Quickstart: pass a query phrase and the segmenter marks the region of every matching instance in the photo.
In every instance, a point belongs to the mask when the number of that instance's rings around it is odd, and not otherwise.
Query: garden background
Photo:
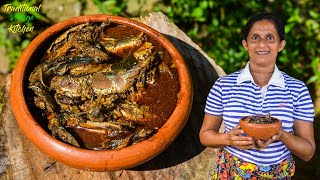
[[[241,44],[242,37],[241,33],[242,29],[249,18],[256,13],[267,11],[276,13],[286,24],[285,28],[287,45],[278,58],[277,64],[279,69],[296,78],[306,82],[312,96],[313,101],[315,105],[316,115],[314,124],[316,141],[318,146],[320,142],[320,68],[320,1],[308,0],[260,0],[256,1],[250,0],[225,0],[221,1],[207,0],[200,0],[196,1],[186,0],[67,0],[33,0],[29,1],[15,0],[10,1],[2,1],[0,12],[0,86],[2,85],[7,74],[11,72],[18,58],[23,50],[30,42],[37,35],[50,26],[60,21],[77,16],[91,14],[110,14],[128,17],[138,17],[142,15],[146,15],[151,12],[162,12],[191,38],[195,42],[228,74],[244,67],[248,59],[247,54]],[[306,163],[296,158],[297,164],[296,174],[294,179],[305,179],[309,178],[316,179],[320,179],[320,151],[318,147],[315,155],[311,161]],[[24,4],[41,7],[39,12],[8,12],[3,8],[6,3],[12,6],[18,6]],[[8,28],[12,25],[18,24],[28,27],[33,27],[33,32],[17,33],[9,32]],[[2,98],[2,90],[0,92],[0,102]],[[0,103],[0,114],[2,108]]]

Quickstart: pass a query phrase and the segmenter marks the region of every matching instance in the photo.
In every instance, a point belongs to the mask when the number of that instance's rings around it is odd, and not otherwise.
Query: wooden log
[[[13,116],[9,100],[10,78],[10,74],[6,80],[6,84],[4,92],[5,106],[0,117],[0,179],[104,179],[185,179],[208,179],[213,168],[213,164],[217,157],[217,150],[206,148],[200,143],[198,134],[201,126],[204,113],[205,100],[212,85],[219,76],[225,75],[224,71],[210,58],[182,31],[174,24],[162,13],[152,13],[147,16],[135,19],[157,30],[167,37],[178,49],[189,67],[194,84],[194,100],[190,116],[186,125],[176,140],[163,152],[151,160],[141,165],[131,169],[109,172],[97,172],[87,171],[71,168],[50,158],[38,150],[26,137],[22,132]],[[224,126],[220,130],[224,131]]]

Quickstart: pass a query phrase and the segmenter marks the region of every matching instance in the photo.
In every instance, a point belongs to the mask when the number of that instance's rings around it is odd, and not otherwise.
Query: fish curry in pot
[[[129,146],[151,137],[166,121],[175,109],[179,93],[179,80],[176,67],[167,51],[156,41],[146,34],[135,29],[122,25],[107,22],[105,23],[90,23],[78,25],[67,30],[55,39],[45,53],[40,62],[32,71],[28,79],[28,87],[32,93],[32,100],[37,110],[41,109],[42,115],[41,121],[45,121],[47,130],[55,137],[65,142],[75,146],[90,149],[117,149]]]

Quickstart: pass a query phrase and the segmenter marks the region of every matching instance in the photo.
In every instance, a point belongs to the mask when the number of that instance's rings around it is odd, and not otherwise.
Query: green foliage
[[[21,38],[22,37],[18,36],[11,37],[9,36],[13,36],[9,34],[5,29],[7,28],[5,24],[0,24],[0,47],[5,47],[6,51],[6,54],[9,59],[10,63],[10,67],[12,70],[14,66],[21,53],[25,47],[29,44],[30,40],[28,39],[21,40]],[[8,37],[9,37],[11,38],[8,41]]]
[[[123,14],[124,10],[126,7],[126,2],[122,0],[104,0],[106,1],[98,0],[93,0],[94,3],[98,6],[101,13],[107,14],[118,15]]]
[[[279,55],[277,63],[280,69],[297,78],[306,81],[309,83],[320,80],[319,58],[320,50],[320,36],[319,30],[320,16],[320,2],[311,0],[297,1],[286,0],[282,1],[266,0],[255,1],[249,0],[236,1],[236,0],[217,1],[203,0],[196,1],[182,0],[167,0],[163,2],[169,7],[165,10],[165,14],[177,24],[182,29],[196,42],[200,45],[205,52],[211,57],[228,73],[233,72],[241,68],[243,68],[248,59],[247,54],[241,44],[242,36],[242,29],[249,18],[256,13],[267,11],[276,13],[286,24],[285,28],[287,45],[281,54]]]

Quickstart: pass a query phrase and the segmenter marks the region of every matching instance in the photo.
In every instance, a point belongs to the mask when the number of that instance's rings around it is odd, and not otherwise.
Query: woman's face
[[[242,40],[242,43],[245,49],[248,51],[250,59],[250,63],[254,63],[254,65],[262,67],[270,67],[275,65],[278,52],[280,52],[284,47],[286,43],[285,40],[284,40],[280,42],[280,39],[276,29],[273,23],[273,22],[266,20],[262,20],[254,23],[248,35],[247,40]]]

